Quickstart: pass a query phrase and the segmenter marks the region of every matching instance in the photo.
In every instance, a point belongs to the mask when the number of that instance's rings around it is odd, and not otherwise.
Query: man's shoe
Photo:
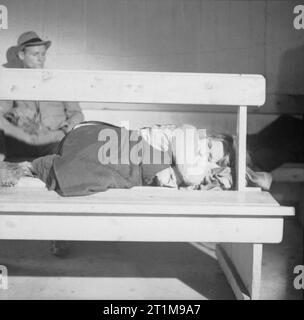
[[[59,257],[65,257],[68,255],[69,251],[69,245],[67,241],[52,241],[51,244],[51,253],[56,256]]]

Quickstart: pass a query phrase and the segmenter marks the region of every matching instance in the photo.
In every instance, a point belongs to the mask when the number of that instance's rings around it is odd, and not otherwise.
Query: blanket
[[[155,153],[160,153],[160,157],[166,158],[157,150],[150,152],[152,147],[142,140],[137,131],[133,131],[100,122],[86,122],[72,130],[61,143],[56,154],[35,159],[32,163],[34,171],[39,178],[46,183],[47,188],[55,191],[62,196],[83,196],[98,192],[104,191],[110,188],[129,188],[142,185],[147,182],[152,180],[156,173],[170,166],[170,163],[164,164],[165,163],[154,164],[144,157],[147,155],[155,156]]]

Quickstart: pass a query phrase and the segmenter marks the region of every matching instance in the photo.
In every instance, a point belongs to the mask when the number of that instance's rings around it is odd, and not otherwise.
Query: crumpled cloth
[[[202,182],[198,185],[188,186],[187,189],[198,190],[230,190],[235,188],[235,174],[230,167],[220,167],[218,168],[211,169],[210,174],[206,176]],[[271,174],[264,172],[257,172],[253,171],[250,167],[246,167],[246,182],[248,187],[259,187],[266,191],[270,190],[272,179]],[[184,186],[178,183],[178,180],[173,169],[171,167],[169,172],[165,176],[164,171],[159,174],[157,174],[154,181],[154,185],[166,187],[177,188],[184,188]]]

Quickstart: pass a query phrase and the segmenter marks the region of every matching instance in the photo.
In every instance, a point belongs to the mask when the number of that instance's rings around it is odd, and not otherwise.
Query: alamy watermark
[[[298,5],[294,7],[293,13],[296,14],[296,15],[293,22],[294,28],[297,30],[304,29],[304,5]]]
[[[178,127],[166,134],[166,130],[162,128],[149,128],[148,141],[136,130],[128,130],[129,125],[118,128],[107,128],[103,129],[99,132],[98,139],[102,144],[98,151],[98,159],[100,163],[104,165],[112,164],[134,164],[132,165],[146,164],[163,165],[161,164],[172,165],[172,151],[175,155],[175,164],[186,165],[189,174],[196,172],[198,158],[202,164],[207,162],[207,138],[205,129],[197,129],[192,127],[182,128]]]
[[[295,289],[300,290],[300,289],[304,290],[304,265],[296,265],[293,272],[296,276],[293,283]]]
[[[0,30],[7,30],[8,28],[8,11],[6,6],[2,5],[0,5]]]
[[[2,265],[0,265],[0,290],[7,290],[8,288],[8,271],[6,266]]]

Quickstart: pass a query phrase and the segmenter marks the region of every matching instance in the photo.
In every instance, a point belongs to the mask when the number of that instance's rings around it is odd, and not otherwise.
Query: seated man
[[[24,159],[30,159],[39,157],[56,152],[59,143],[68,132],[77,124],[83,121],[84,117],[78,103],[66,102],[14,101],[0,101],[0,161],[19,158]],[[42,41],[35,32],[29,31],[20,35],[17,42],[17,46],[10,49],[9,54],[13,54],[13,59],[3,66],[13,68],[21,68],[40,69],[44,67],[47,51],[51,44],[51,41]],[[60,242],[52,242],[52,251],[56,254],[60,249]]]
[[[16,158],[34,158],[54,153],[59,143],[65,135],[68,132],[77,124],[83,121],[84,117],[78,103],[64,102],[14,101],[0,101],[0,160]],[[51,44],[51,41],[42,41],[35,32],[31,31],[19,35],[17,46],[17,55],[23,68],[39,69],[44,67],[47,51]]]

